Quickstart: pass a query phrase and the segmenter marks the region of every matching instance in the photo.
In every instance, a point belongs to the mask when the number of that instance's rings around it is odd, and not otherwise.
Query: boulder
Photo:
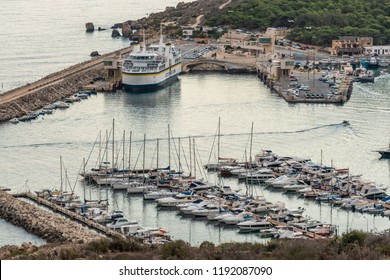
[[[103,31],[107,29],[104,28],[98,27],[98,31]]]
[[[94,24],[92,22],[88,22],[84,25],[86,26],[86,31],[89,32],[93,32],[94,30]]]
[[[124,22],[122,25],[122,36],[127,38],[132,34],[132,30],[130,24],[128,22]]]
[[[113,29],[122,28],[122,23],[116,23],[110,28]]]
[[[98,51],[94,51],[92,52],[91,52],[90,56],[93,57],[101,56],[100,55]]]
[[[121,36],[120,32],[116,29],[113,29],[112,31],[112,35],[110,35],[114,38],[119,37]]]

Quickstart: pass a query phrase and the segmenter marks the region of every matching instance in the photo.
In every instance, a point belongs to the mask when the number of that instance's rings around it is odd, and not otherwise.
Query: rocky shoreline
[[[31,204],[15,198],[10,194],[0,191],[0,218],[1,218],[15,225],[23,228],[29,232],[42,238],[51,243],[69,243],[82,244],[101,239],[102,235],[94,232],[85,227],[62,216],[48,211],[46,211]]]
[[[111,27],[112,29],[121,28],[122,30],[122,37],[133,39],[133,34],[132,30],[137,30],[146,29],[148,33],[152,33],[159,29],[161,24],[173,23],[179,26],[203,24],[208,15],[212,15],[223,9],[234,7],[245,0],[197,0],[199,1],[187,2],[179,2],[176,7],[167,7],[164,11],[156,13],[152,13],[148,16],[135,20],[129,20],[122,23],[116,23]],[[120,35],[118,32],[113,32],[113,37]],[[154,34],[150,34],[151,37],[159,33]],[[197,22],[199,18],[201,22]]]

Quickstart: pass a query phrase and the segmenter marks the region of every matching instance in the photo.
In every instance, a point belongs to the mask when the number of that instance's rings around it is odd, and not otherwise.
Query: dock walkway
[[[278,227],[285,227],[294,228],[292,229],[296,232],[301,232],[306,236],[313,239],[325,239],[327,238],[323,236],[306,230],[295,227],[289,224],[277,221],[272,219],[268,219],[267,221],[271,223],[273,226]]]
[[[41,198],[30,192],[25,192],[12,195],[16,198],[23,198],[28,199],[38,204],[38,205],[42,205],[48,208],[54,212],[59,213],[63,215],[88,227],[89,228],[94,230],[108,237],[119,237],[123,239],[124,235],[110,229],[105,226],[91,220],[89,220],[76,213],[42,198]]]

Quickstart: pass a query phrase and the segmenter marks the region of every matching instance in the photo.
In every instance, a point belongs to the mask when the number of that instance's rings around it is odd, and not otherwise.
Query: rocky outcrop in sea
[[[86,28],[86,32],[93,32],[95,28],[94,29],[94,24],[92,22],[88,22],[85,24]]]

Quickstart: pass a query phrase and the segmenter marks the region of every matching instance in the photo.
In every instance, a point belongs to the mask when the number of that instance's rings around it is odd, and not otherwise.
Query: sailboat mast
[[[62,166],[62,156],[60,156],[60,180],[61,178],[60,188],[61,192],[63,189],[63,181]]]
[[[252,151],[253,135],[253,127],[254,125],[252,121],[251,131],[250,144],[250,151],[249,155],[250,167],[251,169],[252,161]]]
[[[219,116],[218,127],[218,135],[217,150],[217,155],[218,157],[217,160],[219,164],[220,156],[220,118]]]
[[[114,132],[115,126],[115,119],[113,119],[112,135],[112,165],[111,163],[112,167],[112,171],[114,171],[114,158],[115,148],[114,150],[115,146]]]
[[[196,164],[195,149],[195,138],[193,138],[193,148],[194,162],[194,176],[196,179]]]
[[[129,172],[131,169],[131,153],[132,137],[132,131],[130,131],[129,138],[129,158],[128,162],[129,168]]]
[[[123,172],[125,169],[125,129],[123,132],[123,143],[122,148],[123,152],[122,154],[122,158]]]
[[[159,139],[157,139],[157,153],[156,151],[157,155],[156,165],[158,165],[156,167],[157,173],[159,169]]]
[[[105,150],[106,160],[106,164],[108,161],[108,132],[106,129],[106,146]]]
[[[168,123],[168,162],[169,172],[171,169],[171,159],[170,144],[170,126]]]
[[[146,134],[144,134],[144,138],[143,151],[143,178],[145,182],[145,152],[146,148],[145,150],[146,142]]]
[[[179,175],[181,171],[181,158],[180,154],[181,146],[181,141],[179,136],[178,143],[179,148],[178,152],[178,156],[179,168]]]
[[[249,189],[248,187],[249,183],[248,185],[249,180],[248,176],[249,172],[248,174],[249,167],[247,155],[247,150],[245,149],[245,154],[246,170],[245,183],[246,191],[246,195],[249,196]]]
[[[191,139],[189,135],[189,158],[190,156],[189,160],[190,164],[190,170],[189,175],[191,178],[192,174],[192,160],[191,145]]]
[[[83,192],[84,204],[86,201],[86,193],[85,186],[84,184]],[[85,175],[85,158],[83,158],[83,172]]]
[[[99,136],[99,150],[98,157],[98,161],[100,161],[99,163],[100,165],[102,160],[101,155],[102,144],[101,139],[101,131],[100,129]],[[84,173],[85,175],[85,172]]]

